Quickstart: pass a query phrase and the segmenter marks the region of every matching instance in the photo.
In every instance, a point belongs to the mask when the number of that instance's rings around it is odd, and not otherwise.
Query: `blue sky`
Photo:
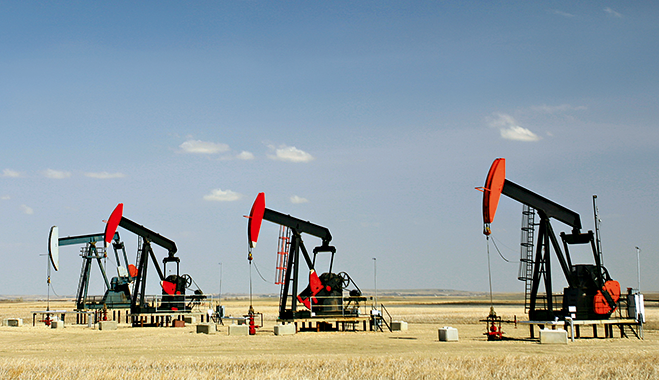
[[[245,293],[250,289],[245,218],[258,192],[266,192],[266,207],[329,227],[337,250],[335,269],[348,272],[362,288],[373,288],[373,257],[377,258],[378,288],[436,288],[484,291],[488,289],[486,242],[481,232],[481,194],[473,189],[482,185],[492,160],[506,157],[508,178],[581,214],[585,229],[593,229],[592,194],[598,194],[605,265],[624,288],[637,285],[635,248],[641,247],[642,289],[658,290],[655,217],[659,212],[655,191],[659,186],[658,70],[659,6],[651,2],[399,2],[381,1],[347,2],[140,2],[0,2],[0,259],[0,294],[45,294],[47,231],[56,224],[62,236],[97,233],[117,203],[124,202],[124,215],[177,242],[182,268],[207,292],[218,292],[221,261],[224,292]],[[522,205],[503,197],[492,230],[502,252],[511,261],[518,260]],[[273,281],[278,227],[266,222],[253,257],[268,284],[253,274],[255,292],[278,293]],[[74,294],[80,269],[79,246],[61,249],[61,270],[53,275],[53,285],[59,294]],[[492,250],[493,290],[523,292],[515,263],[505,263]],[[120,229],[133,261],[138,238]],[[94,268],[95,288],[102,293],[98,270]],[[305,238],[308,248],[320,243],[313,237]],[[157,292],[156,278],[151,278],[150,291]],[[557,232],[569,229],[556,221]],[[558,289],[563,277],[555,273]]]

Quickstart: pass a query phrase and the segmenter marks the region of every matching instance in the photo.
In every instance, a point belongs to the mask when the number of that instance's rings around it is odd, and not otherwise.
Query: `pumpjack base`
[[[209,322],[210,318],[207,313],[186,311],[178,311],[174,312],[162,312],[148,313],[130,314],[125,317],[129,320],[133,327],[174,327],[176,321],[184,321],[188,317],[193,317],[201,323]]]
[[[530,338],[535,340],[535,326],[541,329],[549,328],[550,329],[562,328],[566,329],[570,328],[569,333],[576,338],[584,338],[581,333],[581,326],[591,326],[593,332],[591,338],[600,338],[598,331],[598,327],[602,327],[604,331],[604,338],[614,338],[614,327],[618,327],[621,338],[629,337],[627,334],[628,331],[639,339],[642,339],[643,335],[642,323],[632,318],[619,318],[617,319],[593,320],[573,320],[572,324],[563,320],[553,321],[519,321],[517,323],[529,325],[530,331]]]
[[[316,332],[327,331],[359,331],[360,324],[362,328],[361,331],[373,331],[373,327],[370,316],[363,316],[345,317],[342,316],[338,317],[316,317],[287,319],[278,319],[277,321],[284,324],[291,323],[295,324],[296,328],[296,332],[312,331]]]

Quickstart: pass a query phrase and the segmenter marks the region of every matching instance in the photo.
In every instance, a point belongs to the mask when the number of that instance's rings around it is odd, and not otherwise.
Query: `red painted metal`
[[[309,285],[311,292],[311,294],[315,296],[324,287],[315,270],[311,270],[313,271],[310,271],[309,280]]]
[[[176,284],[172,282],[166,281],[162,281],[161,284],[161,286],[165,293],[169,295],[174,295],[176,292]]]
[[[497,158],[492,164],[483,189],[484,194],[483,197],[483,221],[486,225],[493,221],[505,181],[505,158]]]
[[[262,192],[257,195],[257,196],[250,212],[248,219],[248,241],[250,248],[254,248],[256,246],[265,210],[265,194]]]
[[[113,238],[121,220],[123,216],[123,203],[119,203],[114,210],[108,220],[105,229],[104,235],[104,239],[106,244],[110,244]]]
[[[255,317],[254,313],[250,313],[248,314],[249,322],[249,335],[254,335],[256,334],[256,330]]]
[[[137,277],[138,273],[138,270],[136,266],[132,264],[129,264],[128,267],[129,275],[132,277]]]
[[[311,301],[315,304],[319,302],[315,296],[324,288],[324,287],[315,270],[311,270],[309,276],[309,283],[310,295],[305,298],[299,295],[297,297],[299,302],[301,302],[307,309],[311,309]]]
[[[601,290],[598,290],[594,297],[593,304],[595,313],[603,315],[609,314],[615,310],[615,304],[613,308],[608,304]],[[609,293],[613,301],[617,303],[620,297],[621,291],[620,285],[618,281],[610,280],[611,281],[606,281],[603,288]]]

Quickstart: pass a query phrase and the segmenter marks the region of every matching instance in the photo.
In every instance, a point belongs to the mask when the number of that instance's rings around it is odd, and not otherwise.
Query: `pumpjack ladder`
[[[276,270],[276,279],[275,284],[280,285],[284,284],[288,258],[290,248],[291,232],[290,228],[285,226],[280,226],[279,238],[277,255]]]
[[[532,289],[533,271],[534,256],[535,224],[534,220],[535,214],[535,210],[531,207],[525,204],[524,203],[522,213],[521,239],[520,256],[520,262],[518,274],[518,279],[525,282],[525,312],[528,312],[529,306],[529,302]]]
[[[291,229],[285,226],[280,225],[279,237],[276,264],[276,279],[275,284],[281,285],[280,290],[280,309],[282,308],[281,301],[285,299],[283,292],[285,291],[286,275],[291,242]],[[294,266],[296,263],[290,263]]]

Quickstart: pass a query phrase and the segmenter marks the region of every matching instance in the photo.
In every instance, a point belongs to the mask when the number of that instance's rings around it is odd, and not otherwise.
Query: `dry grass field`
[[[225,325],[215,335],[197,334],[194,326],[179,328],[131,328],[123,322],[117,331],[102,331],[84,326],[68,325],[63,329],[51,329],[40,323],[33,327],[31,310],[45,310],[45,303],[27,302],[0,302],[0,318],[21,317],[26,325],[22,327],[0,327],[0,379],[68,379],[72,378],[159,379],[505,379],[659,379],[659,307],[649,307],[644,340],[619,338],[607,339],[584,338],[567,345],[543,345],[528,339],[529,333],[527,326],[504,325],[504,333],[513,340],[487,342],[484,337],[485,325],[477,321],[489,313],[489,305],[481,303],[457,302],[455,298],[419,297],[381,299],[395,319],[408,322],[409,330],[400,332],[305,332],[290,336],[275,336],[273,330],[276,314],[276,299],[256,299],[254,308],[265,315],[265,326],[254,336],[229,336]],[[524,318],[523,307],[517,302],[505,301],[494,306],[503,319]],[[247,300],[231,299],[223,301],[228,315],[241,316],[248,310]],[[444,326],[456,327],[459,332],[459,342],[439,342],[437,329]],[[51,309],[72,309],[73,301],[51,302]]]

